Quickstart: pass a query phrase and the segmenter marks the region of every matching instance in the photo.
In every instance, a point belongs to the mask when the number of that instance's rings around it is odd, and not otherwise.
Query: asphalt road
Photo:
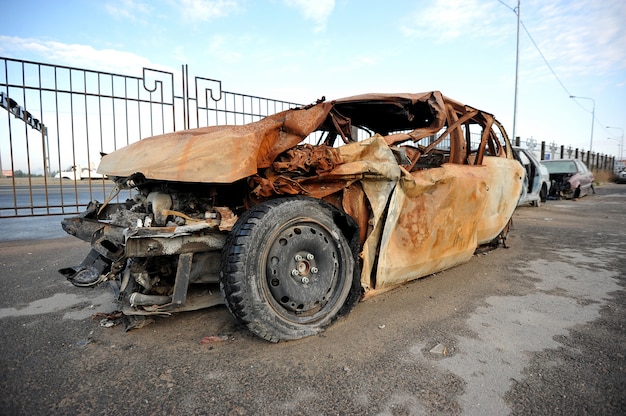
[[[48,178],[48,183],[44,183],[43,178],[34,178],[29,185],[27,178],[16,178],[17,183],[14,187],[10,179],[4,178],[0,184],[0,221],[3,217],[16,216],[49,215],[73,213],[80,212],[90,201],[95,199],[102,202],[110,193],[114,185],[112,181],[91,180],[73,181]],[[124,199],[129,196],[128,191],[120,194]]]
[[[471,262],[414,282],[360,303],[353,312],[321,335],[296,341],[271,344],[255,337],[237,324],[224,307],[172,316],[126,333],[121,326],[104,327],[91,315],[116,309],[108,288],[78,289],[65,282],[55,269],[79,263],[88,250],[87,244],[69,237],[38,239],[36,229],[24,234],[27,240],[0,242],[0,353],[0,415],[100,414],[218,414],[241,415],[274,414],[304,415],[357,414],[404,415],[530,415],[547,414],[580,415],[626,415],[626,211],[626,184],[598,186],[596,194],[577,201],[550,201],[540,208],[520,207],[514,215],[514,226],[508,241],[510,247],[474,256]],[[8,226],[0,220],[3,235]]]
[[[61,186],[58,179],[49,179],[47,185],[43,182],[43,178],[35,178],[29,186],[27,178],[16,178],[18,182],[14,188],[10,179],[4,178],[0,184],[0,242],[13,241],[58,238],[66,235],[61,228],[60,224],[61,218],[73,216],[82,211],[91,200],[104,201],[113,188],[113,183],[109,181],[73,181],[63,180]],[[129,191],[122,191],[118,196],[123,199],[130,197]]]

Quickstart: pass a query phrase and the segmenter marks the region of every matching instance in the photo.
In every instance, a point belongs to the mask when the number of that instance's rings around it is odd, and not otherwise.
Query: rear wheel
[[[339,316],[348,312],[358,301],[360,294],[360,281],[355,270],[355,258],[347,239],[334,221],[336,208],[316,199],[297,197],[270,201],[257,205],[243,215],[234,227],[224,248],[222,258],[221,289],[229,310],[253,332],[260,337],[273,342],[301,338],[321,332]]]

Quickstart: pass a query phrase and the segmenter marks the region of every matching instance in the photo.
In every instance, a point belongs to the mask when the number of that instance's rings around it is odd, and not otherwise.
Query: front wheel
[[[548,194],[547,185],[544,183],[542,186],[540,193],[540,199],[542,203],[546,203],[548,199]]]
[[[336,218],[342,215],[335,208],[321,201],[312,198],[296,197],[264,202],[247,211],[234,226],[223,250],[220,285],[226,304],[235,317],[244,322],[251,331],[262,338],[274,342],[301,338],[319,333],[341,315],[346,314],[358,301],[361,289],[358,274],[355,269],[355,255],[343,231],[338,227]]]

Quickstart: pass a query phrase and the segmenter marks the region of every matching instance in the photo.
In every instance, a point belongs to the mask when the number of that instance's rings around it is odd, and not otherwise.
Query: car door
[[[524,181],[518,202],[518,205],[522,205],[531,201],[532,191],[532,179],[531,174],[530,161],[522,149],[518,148],[514,148],[513,151],[515,157],[522,166],[524,167],[525,171]]]
[[[469,260],[478,246],[494,240],[507,224],[516,206],[523,182],[524,168],[513,158],[510,148],[498,150],[491,146],[491,152],[500,151],[498,155],[484,156],[480,164],[443,163],[440,167],[410,172],[402,168],[402,175],[391,195],[380,243],[376,276],[376,288],[389,286],[445,269]]]
[[[594,179],[592,172],[587,168],[585,164],[578,160],[574,160],[577,167],[578,173],[580,179],[581,195],[585,195],[589,193]]]

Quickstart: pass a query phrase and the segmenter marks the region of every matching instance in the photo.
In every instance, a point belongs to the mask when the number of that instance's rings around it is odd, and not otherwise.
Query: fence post
[[[606,156],[602,154],[601,156],[600,154],[600,166],[602,166],[602,168],[600,169],[605,170],[606,168]]]

